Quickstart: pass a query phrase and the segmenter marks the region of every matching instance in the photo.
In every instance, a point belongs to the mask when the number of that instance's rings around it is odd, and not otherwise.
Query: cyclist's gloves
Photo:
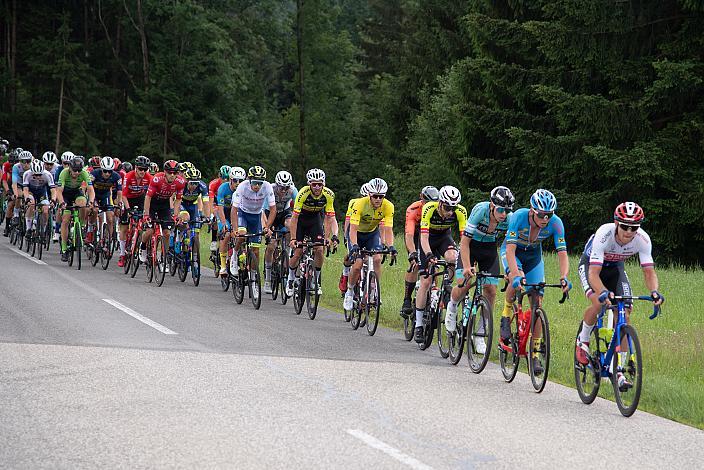
[[[339,239],[337,235],[333,235],[331,238],[331,240],[336,247],[339,243]]]
[[[409,263],[416,263],[417,265],[418,260],[418,256],[417,251],[413,251],[408,254],[408,259]]]
[[[524,277],[520,276],[515,276],[512,282],[512,287],[515,289],[519,288],[521,285],[522,280],[523,282]]]
[[[572,283],[566,278],[561,278],[560,283],[564,289],[565,285],[566,286],[568,290],[568,291],[572,289]]]
[[[427,264],[431,264],[436,262],[437,258],[436,257],[432,252],[429,252],[425,254],[427,262]]]
[[[397,251],[396,249],[392,244],[389,248],[390,253],[392,256],[396,256],[398,252]]]
[[[608,298],[612,298],[613,294],[613,293],[606,289],[604,289],[600,294],[598,298],[599,302],[603,304],[607,299]]]
[[[651,298],[655,301],[657,301],[660,300],[662,304],[665,300],[664,296],[657,291],[658,290],[655,290],[651,291]]]

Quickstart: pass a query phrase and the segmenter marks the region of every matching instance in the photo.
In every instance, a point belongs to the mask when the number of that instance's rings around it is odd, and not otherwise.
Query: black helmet
[[[145,156],[141,155],[135,158],[134,165],[137,167],[149,168],[151,162],[149,158]]]
[[[77,156],[70,161],[70,169],[74,171],[81,171],[83,168],[84,164],[83,159]]]
[[[122,170],[126,172],[127,173],[133,170],[133,166],[132,163],[128,162],[123,162],[122,165]]]
[[[491,191],[490,196],[490,200],[495,206],[510,209],[512,209],[513,205],[515,201],[515,198],[511,191],[507,187],[503,186],[497,186]]]

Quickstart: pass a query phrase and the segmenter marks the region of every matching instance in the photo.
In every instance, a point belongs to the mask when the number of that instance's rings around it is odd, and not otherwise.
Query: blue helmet
[[[554,212],[557,207],[557,202],[555,197],[550,191],[543,189],[537,189],[530,199],[530,204],[533,209],[545,212]]]

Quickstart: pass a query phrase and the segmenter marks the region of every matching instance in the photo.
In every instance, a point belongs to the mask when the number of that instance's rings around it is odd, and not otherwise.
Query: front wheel
[[[504,380],[508,383],[512,382],[517,374],[519,362],[518,344],[517,319],[518,318],[515,312],[511,317],[510,326],[511,335],[505,344],[500,340],[498,341],[500,366]]]
[[[255,309],[257,310],[260,308],[262,299],[261,282],[260,274],[257,260],[253,252],[249,252],[247,267],[247,269],[251,269],[249,279],[249,294]]]
[[[74,251],[76,258],[77,269],[80,271],[82,262],[83,236],[81,230],[80,224],[76,224],[74,232]]]
[[[468,325],[467,356],[470,369],[475,373],[481,373],[486,366],[490,357],[491,347],[493,336],[493,329],[492,308],[486,297],[480,296],[476,308],[471,314]]]
[[[156,281],[158,286],[162,286],[163,284],[166,272],[168,260],[166,246],[167,241],[163,235],[161,235],[157,238],[155,254],[156,258],[154,261]]]
[[[535,391],[538,393],[542,392],[546,384],[549,370],[550,350],[550,345],[549,326],[547,316],[545,312],[542,308],[537,308],[533,311],[528,350],[530,351],[528,358],[529,374]]]
[[[369,281],[367,293],[366,311],[367,321],[366,325],[368,334],[373,337],[377,329],[380,315],[380,284],[376,272],[372,271],[369,274]]]
[[[461,309],[457,314],[455,325],[455,331],[451,333],[448,333],[449,337],[449,347],[448,356],[451,364],[454,365],[458,364],[463,354],[464,347],[465,343],[466,333],[465,319],[466,303],[469,301],[466,297],[459,306]]]
[[[299,315],[302,311],[303,306],[305,302],[305,279],[302,277],[297,277],[294,283],[294,290],[293,301],[296,314]]]
[[[629,418],[636,410],[639,402],[641,391],[643,375],[641,350],[638,337],[635,328],[630,325],[624,325],[621,329],[621,345],[625,344],[625,348],[621,347],[618,352],[614,353],[613,360],[613,371],[611,379],[614,390],[617,405],[622,415]],[[618,384],[621,377],[622,384]]]
[[[99,250],[101,255],[101,266],[103,270],[107,270],[113,253],[113,242],[114,234],[108,230],[108,225],[103,223],[101,241]]]
[[[448,331],[446,327],[445,322],[447,311],[444,306],[438,306],[438,314],[437,339],[438,349],[440,354],[442,358],[448,358],[449,354],[451,335]]]
[[[317,314],[317,309],[319,301],[318,284],[318,277],[313,263],[312,262],[307,266],[306,283],[306,303],[309,319],[314,320]]]
[[[273,301],[277,301],[279,291],[280,283],[280,274],[279,267],[280,267],[279,263],[274,263],[271,268],[270,289],[271,287],[271,297]]]
[[[241,304],[243,302],[244,296],[246,271],[239,271],[236,277],[233,278],[231,283],[232,285],[232,291],[234,299],[237,304]],[[230,284],[230,276],[228,273],[227,278]]]
[[[192,245],[190,254],[191,258],[190,268],[191,272],[191,276],[194,284],[194,286],[198,286],[200,281],[201,273],[200,252],[200,248],[199,237],[195,237],[192,241]]]
[[[585,365],[579,363],[576,356],[576,348],[574,354],[574,371],[576,388],[580,398],[584,404],[591,404],[597,397],[601,381],[601,360],[599,350],[599,346],[598,327],[593,327],[590,336],[590,341],[588,357],[589,363]],[[578,341],[584,323],[580,320],[576,340]]]

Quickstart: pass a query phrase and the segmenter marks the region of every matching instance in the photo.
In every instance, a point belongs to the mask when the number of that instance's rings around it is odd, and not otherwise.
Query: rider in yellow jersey
[[[349,244],[351,245],[349,255],[350,259],[353,263],[343,304],[344,310],[352,310],[354,298],[354,286],[359,278],[362,266],[362,258],[357,258],[360,248],[370,250],[381,249],[383,244],[388,246],[394,256],[396,252],[394,246],[393,223],[394,207],[392,203],[385,198],[388,188],[386,182],[380,178],[374,178],[368,183],[369,196],[357,199],[353,205],[349,225]],[[381,255],[374,255],[374,268],[381,280]]]
[[[361,198],[353,198],[348,202],[348,208],[345,219],[343,232],[344,236],[345,245],[349,252],[351,246],[349,242],[349,223],[353,210],[353,204]],[[343,261],[343,271],[339,283],[339,288],[342,295],[347,291],[348,278],[350,271],[351,263],[349,260],[349,255],[346,255]],[[368,183],[364,183],[360,189],[360,196],[362,198],[368,195]]]
[[[432,277],[428,275],[430,269],[438,257],[443,257],[448,263],[447,271],[450,276],[454,275],[457,253],[456,244],[452,237],[452,229],[455,225],[460,233],[463,230],[467,219],[467,210],[460,204],[461,198],[460,190],[452,186],[443,186],[439,192],[439,200],[427,203],[423,207],[420,225],[420,238],[419,271],[421,281],[416,297],[416,317],[415,340],[419,343],[423,342],[423,314],[426,304],[427,294],[431,285]]]

